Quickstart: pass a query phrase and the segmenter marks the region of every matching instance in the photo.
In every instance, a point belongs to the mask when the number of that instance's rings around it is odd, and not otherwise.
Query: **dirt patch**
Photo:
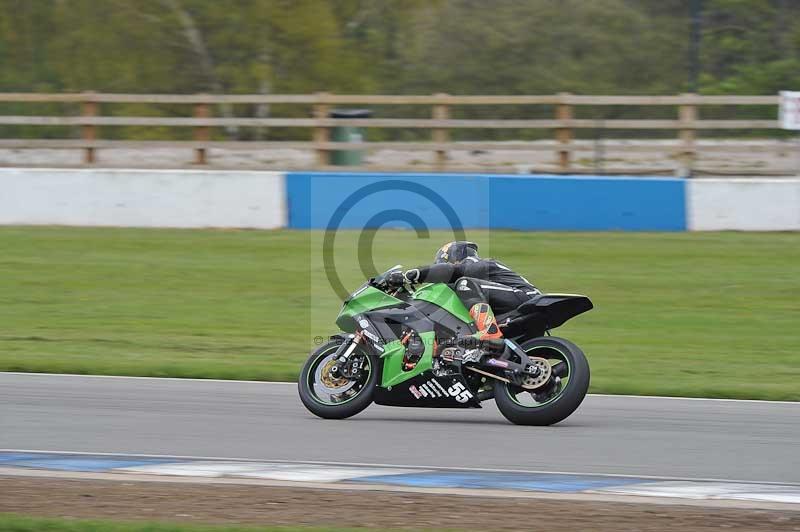
[[[561,501],[526,499],[485,499],[473,497],[364,491],[349,491],[233,485],[204,485],[152,482],[0,477],[0,512],[13,512],[32,516],[172,521],[203,523],[395,528],[443,528],[481,530],[523,530],[544,529],[614,531],[658,531],[668,529],[703,531],[726,529],[757,531],[800,531],[800,512],[630,504],[622,503]]]

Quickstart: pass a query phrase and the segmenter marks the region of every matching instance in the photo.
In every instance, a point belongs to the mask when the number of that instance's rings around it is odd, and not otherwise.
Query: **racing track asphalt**
[[[621,396],[589,396],[574,415],[554,427],[520,427],[509,424],[489,401],[482,410],[432,410],[373,406],[350,420],[328,421],[311,416],[300,403],[294,384],[0,373],[0,448],[11,449],[171,455],[280,460],[313,461],[616,474],[800,483],[800,403],[676,399]]]

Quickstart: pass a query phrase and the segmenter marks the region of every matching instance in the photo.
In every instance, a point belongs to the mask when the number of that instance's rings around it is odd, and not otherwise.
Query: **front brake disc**
[[[351,389],[357,383],[354,381],[341,376],[335,377],[330,373],[330,369],[335,365],[337,361],[334,354],[330,355],[318,365],[315,374],[315,380],[324,390],[327,394],[341,394]]]

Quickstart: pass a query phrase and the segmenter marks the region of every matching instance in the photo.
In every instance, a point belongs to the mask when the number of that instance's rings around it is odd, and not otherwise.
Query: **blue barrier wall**
[[[498,176],[489,178],[491,198],[490,211],[490,227],[526,230],[590,230],[665,231],[686,231],[685,180],[673,179],[619,177],[553,176],[517,177]]]
[[[286,186],[289,228],[307,228],[424,227],[432,229],[448,229],[458,226],[466,228],[503,228],[523,230],[587,230],[682,231],[686,229],[686,204],[685,181],[680,179],[621,177],[485,175],[477,174],[412,174],[291,172],[286,174]]]

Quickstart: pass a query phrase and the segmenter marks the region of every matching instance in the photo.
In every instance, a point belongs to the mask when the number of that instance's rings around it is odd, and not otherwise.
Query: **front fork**
[[[359,333],[347,335],[342,342],[335,353],[336,364],[329,369],[332,378],[344,377],[348,379],[353,379],[358,377],[363,366],[364,360],[359,358],[350,359],[351,355],[362,341],[364,337]]]

